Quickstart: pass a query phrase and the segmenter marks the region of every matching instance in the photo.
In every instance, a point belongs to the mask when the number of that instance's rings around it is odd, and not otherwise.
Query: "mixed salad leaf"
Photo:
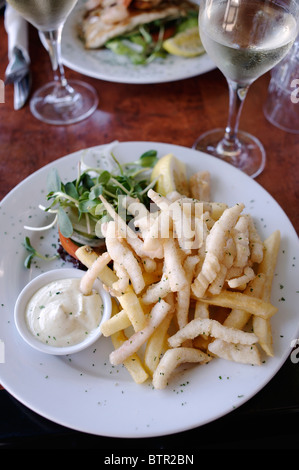
[[[60,235],[66,240],[72,239],[75,243],[95,246],[103,244],[103,237],[101,229],[101,225],[111,219],[99,196],[103,195],[119,214],[125,217],[127,224],[133,216],[122,210],[122,196],[128,196],[139,199],[149,209],[150,201],[147,195],[149,189],[155,186],[157,180],[151,180],[152,169],[158,160],[156,150],[148,150],[136,160],[129,163],[120,164],[111,150],[105,155],[109,160],[106,168],[85,166],[84,154],[79,163],[78,178],[64,183],[55,167],[50,170],[47,179],[47,200],[51,202],[48,207],[38,206],[46,212],[55,214],[53,221],[48,226],[38,227],[31,227],[25,226],[26,229],[37,231],[45,230],[57,225]],[[46,260],[54,260],[57,256],[42,255],[32,244],[29,237],[25,237],[24,246],[28,254],[24,262],[25,268],[30,268],[32,260],[36,257]]]
[[[138,199],[148,207],[149,201],[147,194],[148,190],[155,185],[155,181],[150,181],[151,171],[157,160],[157,151],[150,150],[141,155],[139,159],[130,163],[120,164],[111,151],[111,157],[115,165],[114,169],[110,171],[106,169],[89,167],[79,172],[78,177],[74,180],[63,183],[55,167],[49,172],[47,184],[48,188],[47,200],[52,202],[45,211],[55,213],[59,230],[64,237],[69,238],[74,236],[74,232],[89,239],[102,237],[101,224],[110,219],[104,206],[99,197],[101,194],[117,211],[121,210],[121,197],[126,195]],[[131,216],[126,214],[127,220]]]

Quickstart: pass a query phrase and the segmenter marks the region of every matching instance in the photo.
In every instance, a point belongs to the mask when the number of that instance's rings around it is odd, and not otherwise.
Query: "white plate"
[[[62,55],[63,63],[71,69],[76,71],[84,75],[99,79],[115,82],[137,84],[150,84],[175,81],[188,78],[202,74],[215,68],[214,64],[207,54],[194,58],[187,59],[169,55],[166,59],[161,60],[157,60],[147,65],[133,65],[127,57],[117,55],[106,49],[96,50],[86,50],[82,42],[78,37],[77,30],[84,11],[84,6],[85,0],[80,0],[71,13],[64,27],[62,41]]]
[[[263,239],[279,227],[282,239],[272,296],[272,303],[279,307],[279,311],[272,319],[275,357],[266,359],[261,366],[248,366],[217,359],[206,365],[193,367],[172,380],[170,385],[162,391],[154,390],[151,384],[136,385],[122,366],[111,367],[108,356],[112,349],[110,338],[102,338],[97,345],[70,357],[50,356],[39,353],[28,346],[18,334],[13,321],[14,303],[23,286],[39,273],[62,265],[62,261],[46,262],[40,261],[29,270],[22,267],[26,254],[22,245],[25,235],[29,235],[32,243],[40,252],[54,254],[57,243],[57,233],[55,228],[43,233],[24,232],[23,226],[28,224],[39,226],[50,220],[51,215],[46,219],[38,204],[46,204],[46,179],[50,168],[56,166],[64,182],[73,179],[77,176],[77,165],[81,151],[57,160],[44,167],[26,179],[5,197],[0,208],[1,243],[0,248],[0,271],[1,275],[0,294],[0,338],[5,344],[5,362],[0,364],[0,383],[18,400],[42,416],[73,429],[98,435],[117,437],[148,437],[169,434],[193,428],[215,420],[244,403],[264,387],[280,368],[291,351],[291,341],[298,336],[299,322],[297,313],[298,293],[298,240],[294,229],[284,212],[268,193],[255,181],[230,165],[212,157],[187,148],[167,144],[148,142],[119,143],[113,152],[120,161],[133,161],[148,149],[156,149],[159,156],[171,152],[187,163],[190,174],[201,169],[209,170],[212,175],[212,192],[214,200],[225,202],[230,205],[240,202],[245,202],[247,212],[252,213]],[[101,147],[94,147],[87,152],[87,158],[98,160]]]

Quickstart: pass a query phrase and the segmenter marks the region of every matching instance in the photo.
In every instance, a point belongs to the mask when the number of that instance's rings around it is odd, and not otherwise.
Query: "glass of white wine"
[[[54,77],[53,81],[43,86],[34,93],[30,101],[30,107],[31,111],[36,118],[44,122],[51,124],[60,125],[69,124],[81,121],[91,115],[96,109],[98,105],[98,97],[96,91],[87,83],[77,80],[67,80],[65,76],[64,69],[61,59],[61,37],[64,24],[68,16],[77,2],[77,0],[8,0],[8,3],[39,31],[40,38],[48,51],[51,61]]]
[[[265,150],[259,140],[250,134],[239,130],[239,121],[244,101],[250,86],[256,79],[271,69],[284,58],[290,49],[297,36],[299,27],[299,0],[200,0],[199,29],[202,42],[208,54],[227,79],[230,94],[228,122],[225,129],[216,129],[205,133],[198,138],[193,147],[197,149],[220,158],[232,164],[254,178],[261,173],[265,166]]]

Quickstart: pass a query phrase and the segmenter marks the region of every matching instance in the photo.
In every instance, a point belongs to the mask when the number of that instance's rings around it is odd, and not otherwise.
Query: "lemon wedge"
[[[171,152],[162,157],[156,164],[153,169],[151,176],[151,181],[158,180],[155,186],[155,190],[163,196],[165,196],[173,191],[177,191],[184,195],[188,195],[188,181],[186,171],[186,165],[175,157]]]
[[[194,57],[204,53],[205,51],[200,38],[199,32],[197,27],[193,27],[175,35],[175,36],[165,40],[163,43],[163,48],[170,54],[179,56],[184,57]]]

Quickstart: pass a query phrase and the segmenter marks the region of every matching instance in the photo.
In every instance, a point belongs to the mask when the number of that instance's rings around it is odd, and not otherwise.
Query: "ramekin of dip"
[[[87,296],[80,291],[80,281],[86,271],[65,268],[52,270],[39,275],[28,283],[20,293],[15,304],[14,317],[16,328],[24,340],[32,347],[42,352],[54,355],[63,355],[76,353],[90,346],[99,339],[102,333],[100,327],[102,323],[110,318],[112,309],[111,298],[99,279],[94,282],[92,290]]]

